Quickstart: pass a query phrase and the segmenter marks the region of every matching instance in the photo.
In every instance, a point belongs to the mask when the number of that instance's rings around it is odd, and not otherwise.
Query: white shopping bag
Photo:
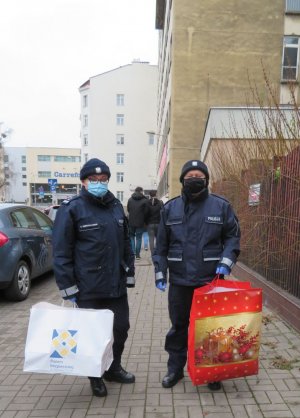
[[[113,360],[112,346],[113,342],[113,321],[114,315],[112,311],[104,309],[105,310],[86,309],[58,306],[45,302],[41,302],[32,306],[30,316],[25,351],[24,371],[30,372],[99,377],[108,369]]]

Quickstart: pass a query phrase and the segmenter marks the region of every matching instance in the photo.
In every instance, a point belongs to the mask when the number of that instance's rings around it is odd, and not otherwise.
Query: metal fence
[[[214,191],[225,196],[229,199],[236,211],[240,220],[242,235],[240,260],[254,270],[269,280],[296,297],[300,298],[300,147],[296,147],[287,157],[273,158],[273,168],[263,175],[258,172],[257,168],[248,170],[243,173],[244,181],[240,182],[232,181],[224,181],[214,185]],[[249,188],[252,182],[255,186],[259,185],[257,199],[249,200]]]

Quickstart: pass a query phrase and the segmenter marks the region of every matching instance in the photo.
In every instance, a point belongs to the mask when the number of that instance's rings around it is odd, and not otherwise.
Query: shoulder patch
[[[63,205],[67,205],[71,202],[80,198],[80,196],[78,195],[71,198],[72,199],[67,199],[63,200],[61,204]]]

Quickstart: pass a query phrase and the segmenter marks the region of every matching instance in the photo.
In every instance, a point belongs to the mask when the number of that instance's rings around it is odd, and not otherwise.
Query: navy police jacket
[[[126,294],[126,276],[134,276],[134,256],[130,244],[127,221],[122,205],[109,190],[103,198],[97,198],[82,188],[80,195],[68,201],[64,201],[58,210],[54,224],[53,237],[54,270],[56,281],[62,297],[75,295],[79,291],[80,300],[86,300],[102,298],[115,298]]]
[[[161,216],[153,260],[155,268],[156,280],[166,278],[169,271],[169,280],[172,284],[186,286],[200,286],[211,281],[215,276],[217,264],[221,262],[227,265],[231,268],[236,261],[240,251],[240,230],[237,218],[229,202],[223,198],[209,193],[204,200],[197,201],[187,201],[184,195],[173,199],[165,203]]]

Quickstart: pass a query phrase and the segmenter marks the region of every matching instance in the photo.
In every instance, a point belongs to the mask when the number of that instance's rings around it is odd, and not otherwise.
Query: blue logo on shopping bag
[[[77,348],[77,344],[78,330],[64,330],[54,329],[52,336],[51,349],[50,358],[56,359],[60,359],[68,357],[72,357],[76,354]]]

